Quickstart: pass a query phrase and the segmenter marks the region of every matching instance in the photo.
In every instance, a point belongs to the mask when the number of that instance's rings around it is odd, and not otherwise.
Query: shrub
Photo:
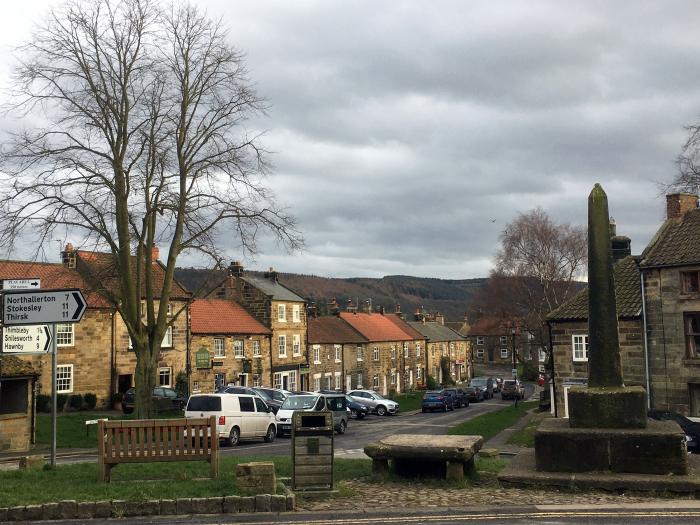
[[[96,407],[97,399],[96,395],[93,393],[86,393],[84,397],[85,404],[87,409],[92,410]]]
[[[79,410],[82,408],[83,400],[83,396],[80,394],[71,394],[68,400],[69,407],[75,410]]]
[[[189,394],[188,390],[188,386],[187,377],[185,372],[181,371],[177,374],[174,388],[180,397],[187,398]]]
[[[519,370],[518,371],[519,379],[526,381],[533,381],[537,380],[538,374],[538,370],[534,363],[530,361],[526,361],[518,366]]]
[[[431,375],[428,375],[426,381],[426,386],[428,390],[436,390],[438,386],[436,379]]]
[[[66,403],[69,397],[65,394],[58,394],[57,397],[57,412],[59,412],[63,411]]]
[[[51,411],[51,396],[44,394],[39,394],[36,399],[37,411],[46,413]]]

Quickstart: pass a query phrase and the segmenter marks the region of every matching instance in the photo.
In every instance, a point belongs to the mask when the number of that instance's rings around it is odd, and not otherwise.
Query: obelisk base
[[[568,394],[568,402],[569,424],[571,428],[643,428],[647,427],[646,400],[646,392],[642,387],[637,386],[633,387],[610,387],[602,388],[580,387],[572,387]]]

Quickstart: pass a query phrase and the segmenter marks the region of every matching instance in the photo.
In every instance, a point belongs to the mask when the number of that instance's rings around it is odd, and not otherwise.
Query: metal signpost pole
[[[57,431],[57,353],[56,330],[56,324],[51,322],[50,326],[52,343],[51,341],[52,349],[51,348],[52,357],[52,416],[51,423],[52,427],[51,456],[50,463],[52,468],[56,468],[56,453],[57,445],[56,441]]]

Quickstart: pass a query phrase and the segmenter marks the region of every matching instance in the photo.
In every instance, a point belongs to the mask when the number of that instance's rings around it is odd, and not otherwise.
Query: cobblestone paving
[[[531,489],[502,488],[494,484],[477,484],[464,488],[437,487],[419,483],[371,483],[361,480],[348,480],[339,484],[338,489],[343,493],[352,494],[337,496],[331,499],[307,501],[297,498],[297,510],[319,511],[324,510],[350,510],[380,508],[415,508],[461,506],[528,505],[561,504],[607,504],[669,502],[667,498],[652,497],[642,494],[619,494],[600,491],[590,492]],[[679,496],[677,499],[694,499]]]

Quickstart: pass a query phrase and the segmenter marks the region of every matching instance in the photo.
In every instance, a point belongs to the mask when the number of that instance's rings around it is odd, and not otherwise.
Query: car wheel
[[[240,430],[236,427],[232,427],[228,439],[226,440],[226,444],[231,447],[237,446],[239,442],[240,438]]]
[[[270,424],[268,428],[264,440],[265,442],[270,443],[274,441],[276,436],[276,430],[275,425]]]
[[[341,420],[340,424],[337,430],[337,433],[340,434],[344,434],[346,430],[346,424],[344,420]]]
[[[377,415],[382,416],[388,415],[387,414],[387,412],[386,407],[382,406],[384,405],[379,405],[376,409],[376,411]]]
[[[355,409],[351,409],[351,417],[357,419],[361,417],[359,412]]]

